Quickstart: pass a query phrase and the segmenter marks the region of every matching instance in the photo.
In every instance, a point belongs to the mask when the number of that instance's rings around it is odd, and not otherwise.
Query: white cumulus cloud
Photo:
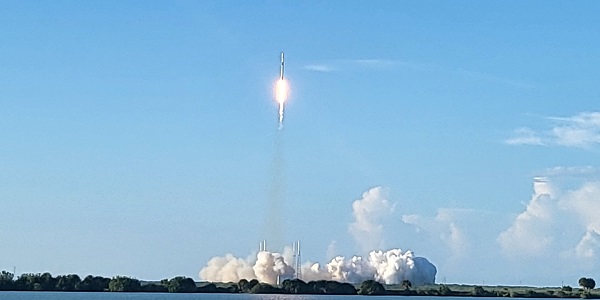
[[[406,215],[402,215],[402,221],[407,224],[414,226],[417,231],[426,233],[432,236],[439,238],[449,249],[452,257],[457,258],[465,255],[469,247],[466,234],[462,228],[457,224],[457,220],[462,218],[469,214],[472,210],[440,208],[433,218],[416,214]]]
[[[553,239],[549,233],[552,228],[553,220],[555,216],[555,210],[556,204],[549,191],[550,189],[547,182],[536,181],[534,184],[534,195],[524,211],[518,215],[512,225],[506,230],[499,234],[498,241],[503,250],[507,253],[513,253],[531,255],[540,255],[550,245]]]
[[[524,211],[517,216],[510,227],[499,234],[497,241],[505,253],[510,257],[525,256],[543,256],[552,253],[561,253],[582,258],[595,259],[600,258],[600,235],[600,219],[596,216],[600,215],[600,182],[587,182],[576,188],[561,194],[554,192],[551,183],[544,178],[536,178],[534,185],[534,194]],[[572,240],[578,236],[582,236],[579,241]]]
[[[349,231],[357,243],[365,253],[373,249],[380,249],[383,245],[383,226],[381,223],[382,219],[390,215],[393,211],[393,207],[387,199],[387,193],[379,186],[371,189],[363,193],[362,198],[353,202],[352,207],[355,221],[349,225]]]

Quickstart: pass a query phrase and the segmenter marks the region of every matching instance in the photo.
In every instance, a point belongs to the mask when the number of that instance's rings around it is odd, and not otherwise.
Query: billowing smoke
[[[398,284],[407,279],[415,286],[434,283],[437,270],[435,266],[423,257],[415,257],[412,251],[403,252],[399,249],[393,249],[384,252],[380,250],[370,251],[367,257],[355,256],[348,258],[336,256],[328,263],[324,265],[308,262],[304,263],[301,268],[302,280],[306,281],[321,280],[333,280],[342,282],[359,283],[363,281],[372,279],[386,284]],[[200,272],[200,279],[215,282],[236,282],[242,279],[256,279],[260,281],[273,284],[277,282],[278,276],[281,281],[295,276],[293,250],[287,246],[282,254],[262,251],[255,256],[245,259],[237,258],[229,254],[224,257],[213,257]],[[353,213],[355,220],[349,227],[350,232],[365,254],[370,250],[379,248],[382,243],[383,226],[380,222],[381,218],[393,212],[393,205],[389,204],[381,187],[376,187],[365,192],[360,200],[353,201]],[[334,251],[336,243],[331,243],[329,251]]]
[[[303,281],[322,280],[333,280],[343,282],[358,283],[371,279],[387,284],[397,284],[408,279],[413,285],[434,284],[437,268],[425,258],[416,256],[410,251],[403,252],[399,249],[393,249],[385,252],[379,250],[370,252],[367,258],[356,256],[349,258],[338,256],[333,259],[327,264],[323,266],[317,263],[306,262],[302,267],[302,277]],[[253,279],[272,284],[276,284],[278,275],[281,280],[292,278],[295,272],[290,260],[283,255],[266,251],[261,251],[257,255],[255,260],[236,258],[229,254],[224,257],[216,257],[210,260],[207,265],[200,272],[201,280],[217,282],[236,282],[242,279]]]
[[[304,264],[302,272],[305,280],[318,280],[322,279],[356,283],[371,279],[387,284],[398,284],[405,280],[409,280],[413,285],[434,284],[437,268],[425,258],[421,257],[415,257],[412,251],[403,252],[399,249],[392,249],[386,252],[380,250],[376,251],[371,251],[366,259],[359,256],[354,256],[350,258],[345,258],[341,256],[336,257],[326,265],[322,267],[318,264]]]
[[[214,257],[210,259],[205,267],[199,273],[201,279],[216,282],[236,282],[243,278],[250,279],[256,279],[256,276],[253,269],[254,262],[251,263],[249,259],[235,258],[232,254],[228,254],[222,257]]]
[[[282,255],[278,253],[273,253],[266,251],[262,251],[257,254],[257,260],[253,267],[253,270],[256,276],[259,281],[268,283],[273,284],[277,283],[278,276],[281,280],[285,279],[290,278],[294,275],[294,269],[287,263]]]
[[[201,280],[216,282],[237,282],[242,279],[248,280],[255,279],[265,283],[276,284],[278,276],[282,280],[292,278],[295,272],[283,255],[266,251],[262,251],[257,253],[256,257],[250,257],[246,259],[234,257],[232,254],[228,254],[223,257],[213,257],[199,273]]]

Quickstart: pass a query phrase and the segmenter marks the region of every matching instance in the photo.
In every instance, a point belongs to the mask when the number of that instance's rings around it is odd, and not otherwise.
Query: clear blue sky
[[[340,255],[350,255],[359,251],[347,227],[353,222],[352,202],[372,187],[382,186],[396,209],[383,221],[386,248],[412,249],[438,266],[438,282],[559,285],[563,281],[574,286],[578,277],[599,274],[600,224],[585,212],[599,212],[600,112],[600,3],[592,1],[227,1],[9,1],[0,6],[0,228],[0,269],[34,272],[123,275],[152,280],[182,275],[197,278],[199,269],[213,256],[231,253],[245,258],[267,234],[267,204],[272,181],[278,115],[271,89],[279,71],[279,51],[286,52],[286,75],[292,87],[282,134],[285,187],[282,232],[285,240],[302,240],[305,259],[324,262],[333,240]],[[535,204],[533,176],[545,176],[552,188],[551,201]],[[549,242],[529,247],[528,235],[547,236]]]

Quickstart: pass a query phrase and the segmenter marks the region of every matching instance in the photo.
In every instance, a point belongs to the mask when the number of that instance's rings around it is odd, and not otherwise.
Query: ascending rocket
[[[288,84],[284,77],[284,54],[285,53],[281,52],[280,59],[280,76],[276,83],[275,90],[275,98],[279,104],[279,129],[281,129],[283,125],[284,109],[284,103],[286,100],[288,92]]]
[[[280,74],[280,80],[283,80],[284,76],[284,52],[281,52],[281,57]]]

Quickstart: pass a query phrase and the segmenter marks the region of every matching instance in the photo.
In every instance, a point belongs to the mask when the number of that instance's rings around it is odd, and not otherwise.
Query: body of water
[[[181,293],[125,293],[107,292],[99,293],[77,292],[0,292],[0,300],[193,300],[271,300],[338,300],[352,298],[356,299],[387,300],[440,300],[440,297],[418,296],[377,296],[374,298],[366,296],[309,295],[291,295],[277,294],[267,295],[245,294],[211,294],[193,293],[189,294]],[[469,297],[443,297],[443,300],[471,300],[476,299]]]

